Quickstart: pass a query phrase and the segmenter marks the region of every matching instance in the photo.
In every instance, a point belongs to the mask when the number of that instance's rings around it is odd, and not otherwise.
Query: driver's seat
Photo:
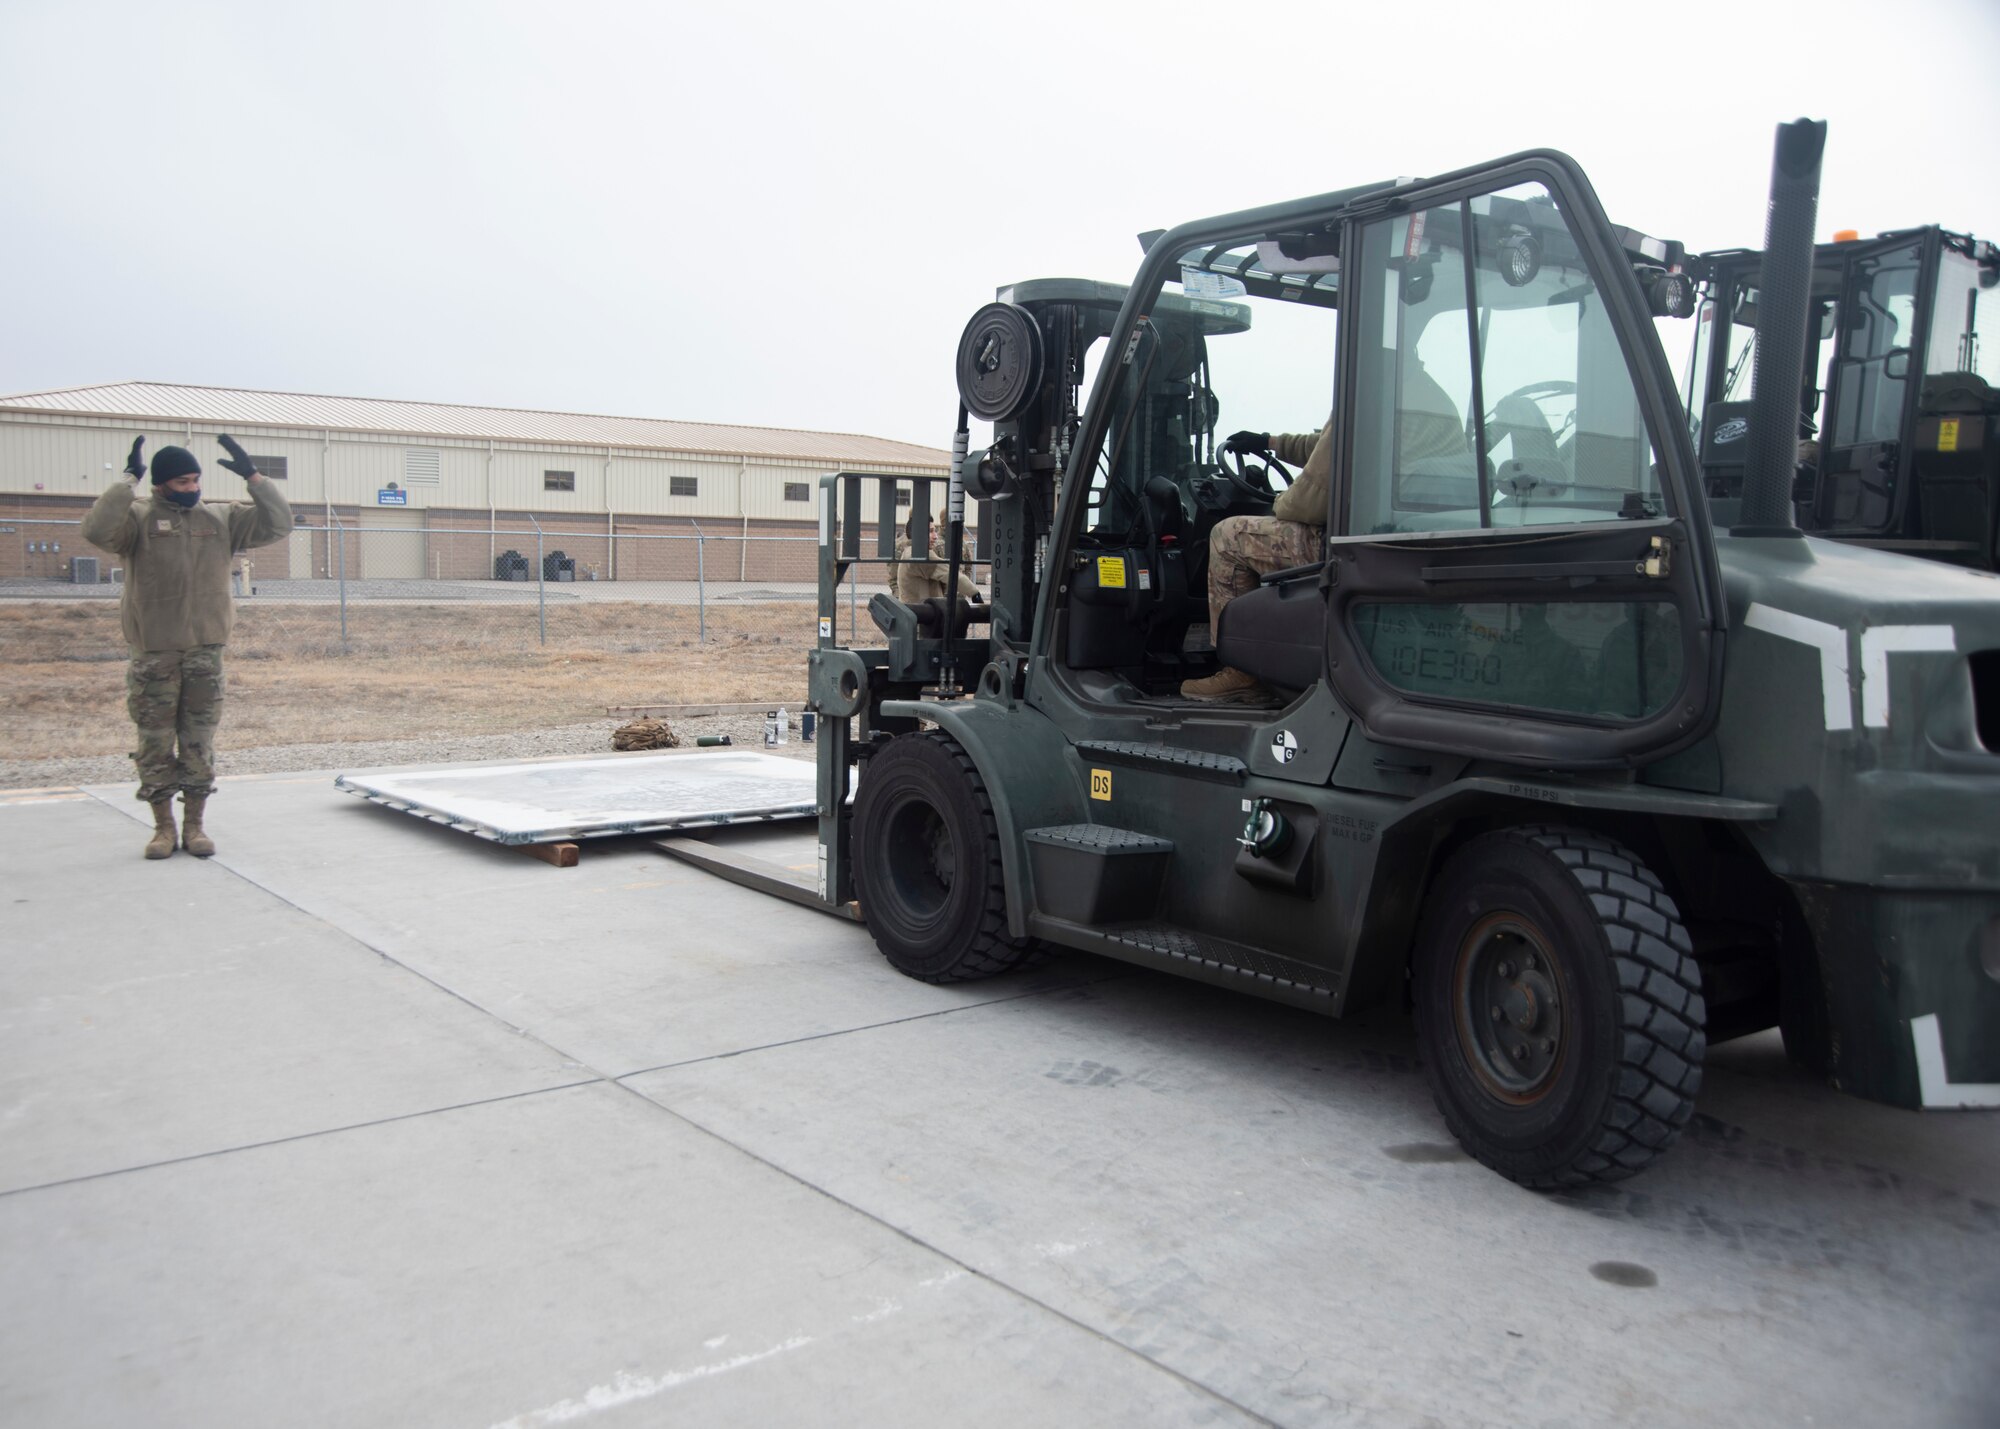
[[[1260,586],[1229,601],[1222,610],[1214,641],[1221,664],[1252,676],[1267,686],[1296,694],[1322,678],[1328,598],[1320,582],[1326,566],[1322,563],[1265,575]]]
[[[1561,467],[1562,458],[1554,433],[1540,407],[1531,399],[1511,393],[1497,404],[1488,432],[1489,448],[1498,444],[1498,433],[1511,437],[1513,458],[1532,465],[1548,464]]]

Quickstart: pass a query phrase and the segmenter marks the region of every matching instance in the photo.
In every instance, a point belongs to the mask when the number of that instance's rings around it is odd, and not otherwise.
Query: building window
[[[896,490],[895,503],[896,507],[908,507],[911,503],[911,494],[908,489],[899,486]]]
[[[670,476],[670,484],[669,495],[676,497],[694,497],[698,495],[698,478],[690,476]]]
[[[262,456],[253,454],[250,459],[254,467],[265,476],[277,480],[288,480],[288,458],[283,456]]]
[[[405,449],[405,485],[438,485],[440,480],[440,452],[435,449]]]
[[[784,500],[790,502],[805,502],[811,500],[810,484],[803,482],[786,482],[784,486]]]
[[[574,471],[544,470],[544,491],[566,491],[573,492],[576,488]]]

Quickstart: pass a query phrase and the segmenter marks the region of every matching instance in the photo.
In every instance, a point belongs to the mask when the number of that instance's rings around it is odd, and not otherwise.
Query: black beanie
[[[200,474],[202,469],[198,461],[191,452],[180,446],[169,445],[160,448],[153,458],[151,464],[151,481],[156,486],[181,476]]]

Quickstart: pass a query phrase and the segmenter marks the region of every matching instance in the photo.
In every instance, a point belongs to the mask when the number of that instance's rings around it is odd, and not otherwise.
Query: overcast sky
[[[0,0],[0,394],[132,379],[849,431],[947,446],[956,412],[953,352],[964,321],[1001,283],[1034,276],[1131,277],[1142,229],[1397,175],[1434,173],[1532,146],[1560,147],[1582,161],[1614,220],[1700,248],[1760,244],[1774,124],[1801,115],[1830,120],[1818,236],[1938,222],[2000,240],[2000,0],[1645,5],[1602,3],[1199,4],[1013,0],[1006,4],[350,3],[327,5]]]

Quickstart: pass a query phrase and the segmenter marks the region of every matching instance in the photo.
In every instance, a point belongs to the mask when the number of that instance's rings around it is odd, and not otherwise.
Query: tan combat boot
[[[1185,698],[1222,703],[1260,703],[1269,699],[1270,693],[1255,677],[1231,667],[1224,667],[1215,674],[1204,678],[1185,681],[1181,687],[1181,693]]]
[[[144,857],[151,860],[168,858],[176,849],[177,834],[170,797],[151,803],[155,825],[154,833],[144,849]]]
[[[208,797],[206,793],[197,794],[184,792],[182,796],[184,807],[184,818],[182,832],[182,847],[195,857],[204,858],[212,856],[216,850],[214,842],[204,832],[202,822],[205,805]]]

